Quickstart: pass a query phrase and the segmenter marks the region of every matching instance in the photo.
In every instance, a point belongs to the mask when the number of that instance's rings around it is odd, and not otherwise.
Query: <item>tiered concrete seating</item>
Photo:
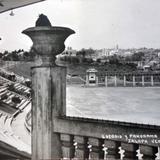
[[[11,125],[12,117],[5,114],[0,113],[0,141],[2,141],[8,144],[13,146],[22,151],[24,151],[28,153],[31,153],[30,146],[29,146],[22,141],[21,141],[19,137],[14,134],[11,128]]]
[[[31,101],[27,99],[28,98],[23,97],[20,95],[13,92],[10,92],[11,95],[9,97],[5,102],[10,105],[11,104],[13,104],[12,99],[15,95],[16,96],[20,98],[21,102],[15,106],[16,108],[21,110],[26,106],[24,105],[29,104],[27,103]]]
[[[4,88],[0,88],[0,97],[1,97],[6,94],[7,94],[6,87],[2,87]]]
[[[27,87],[19,83],[15,83],[14,86],[15,92],[24,96],[28,98],[30,97],[27,95],[30,95],[30,88]]]
[[[12,72],[6,71],[8,70],[0,69],[0,85],[2,81],[2,84],[7,83],[17,83],[21,85],[21,87],[25,88],[26,89],[30,89],[26,86],[25,85],[25,80],[28,80],[23,77],[16,74]],[[13,75],[16,77],[15,80],[13,80],[9,78],[12,74]]]
[[[20,83],[25,84],[25,78],[22,76],[20,76],[12,72],[10,72],[6,70],[1,68],[0,71],[0,76],[1,76],[7,79],[11,79],[11,81],[15,82],[15,81]],[[14,78],[10,78],[11,76],[16,77]]]
[[[4,111],[10,114],[14,114],[14,112],[20,111],[24,109],[30,101],[31,100],[26,97],[16,93],[8,90],[5,88],[0,88],[0,97],[1,107],[3,110]],[[20,97],[18,98],[22,101],[19,103],[14,103],[12,100],[13,97]],[[2,97],[7,96],[4,98]],[[17,111],[16,110],[17,108]]]
[[[1,76],[0,77],[0,85],[7,86],[9,84],[13,83],[13,82]]]
[[[30,154],[31,152],[31,147],[23,142],[19,137],[14,134],[11,127],[11,123],[13,119],[14,118],[30,103],[30,99],[26,96],[29,91],[30,93],[30,88],[29,88],[25,86],[20,83],[14,82],[7,79],[7,73],[2,75],[5,77],[0,76],[0,95],[1,109],[3,109],[3,111],[0,110],[0,141],[1,141],[14,147],[21,151],[22,151],[26,152]],[[12,99],[14,96],[19,97],[21,101],[19,104],[14,103],[12,100]],[[8,90],[8,85],[10,85],[13,84],[15,88],[15,90],[13,91]]]
[[[29,80],[27,79],[26,79],[22,76],[20,76],[12,72],[10,72],[4,69],[0,69],[0,84],[2,84],[4,85],[4,83],[8,83],[6,84],[11,83],[20,83],[23,88],[28,89],[30,89],[26,86],[27,84],[26,85],[26,80]],[[15,76],[15,78],[10,78],[11,76]],[[2,79],[2,83],[1,82]]]
[[[24,100],[23,103],[18,106],[18,109],[23,110],[30,102],[30,100]]]

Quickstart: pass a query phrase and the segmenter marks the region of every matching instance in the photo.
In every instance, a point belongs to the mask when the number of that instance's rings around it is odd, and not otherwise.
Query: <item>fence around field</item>
[[[144,87],[155,86],[160,86],[160,75],[158,74],[153,74],[149,75],[141,74],[137,75],[139,74],[126,74],[122,75],[109,75],[105,76],[105,83],[104,81],[105,86],[119,86],[130,87],[128,86],[135,87],[141,87],[142,85],[142,87],[146,86]]]
[[[152,86],[159,87],[160,85],[160,73],[153,73],[155,72],[151,73],[153,72],[147,74],[145,73],[120,73],[122,74],[114,73],[100,73],[96,74],[97,80],[97,86],[115,87],[154,87]],[[82,74],[78,76],[80,77],[86,81],[85,85],[89,84],[87,77],[85,74],[83,76]]]

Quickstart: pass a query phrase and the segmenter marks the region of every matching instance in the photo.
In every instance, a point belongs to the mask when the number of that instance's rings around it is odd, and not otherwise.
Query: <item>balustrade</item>
[[[60,137],[62,144],[62,158],[67,159],[74,159],[83,160],[87,159],[102,160],[120,160],[118,159],[127,160],[137,160],[142,158],[144,160],[154,160],[158,157],[156,155],[158,152],[158,147],[139,144],[121,142],[121,141],[106,139],[102,139],[90,137],[73,135],[63,134],[61,134]]]

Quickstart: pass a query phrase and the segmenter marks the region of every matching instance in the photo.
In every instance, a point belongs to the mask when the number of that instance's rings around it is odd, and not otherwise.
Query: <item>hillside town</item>
[[[141,48],[135,49],[137,48],[127,49],[122,49],[117,46],[116,44],[115,48],[109,49],[103,48],[105,49],[94,49],[90,48],[86,49],[84,48],[80,50],[73,49],[72,47],[66,47],[66,50],[62,53],[57,56],[57,61],[59,62],[63,62],[67,64],[79,64],[98,65],[102,65],[104,66],[108,64],[117,64],[118,66],[123,65],[130,65],[137,69],[137,70],[146,71],[159,71],[160,69],[160,49],[146,48]],[[8,51],[0,52],[0,59],[4,61],[33,61],[34,59],[35,54],[31,48],[30,51],[24,51],[23,49],[19,49],[19,50],[12,51]]]
[[[150,70],[159,70],[160,68],[160,49],[147,48],[143,48],[135,49],[136,48],[130,49],[120,49],[117,44],[116,47],[112,49],[98,49],[100,50],[90,48],[88,49],[82,49],[78,51],[73,49],[71,48],[73,47],[67,47],[67,48],[63,53],[58,56],[59,59],[63,61],[67,61],[71,63],[79,63],[83,62],[94,63],[96,62],[100,64],[101,65],[109,63],[131,64],[135,64],[137,68],[137,69]]]

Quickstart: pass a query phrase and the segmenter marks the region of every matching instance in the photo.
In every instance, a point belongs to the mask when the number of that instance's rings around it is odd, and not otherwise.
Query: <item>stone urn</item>
[[[59,117],[66,115],[66,67],[57,66],[55,63],[56,55],[60,54],[65,48],[64,42],[68,36],[75,33],[74,31],[68,28],[63,27],[41,26],[37,26],[35,27],[29,28],[21,32],[27,35],[32,39],[33,43],[32,49],[36,56],[34,60],[35,62],[34,66],[31,68],[32,86],[32,128],[31,132],[32,138],[32,160],[51,159],[55,158],[60,159],[62,156],[62,150],[60,137],[59,133],[54,132],[55,128],[55,123]],[[43,18],[38,24],[43,24]]]
[[[36,64],[40,66],[43,65],[55,65],[55,63],[56,55],[57,55],[63,52],[65,48],[64,42],[68,36],[75,33],[74,31],[68,28],[64,27],[60,27],[44,26],[37,26],[39,27],[35,27],[29,28],[21,32],[29,36],[33,42],[33,44],[32,49],[36,56],[35,55],[35,60]]]

